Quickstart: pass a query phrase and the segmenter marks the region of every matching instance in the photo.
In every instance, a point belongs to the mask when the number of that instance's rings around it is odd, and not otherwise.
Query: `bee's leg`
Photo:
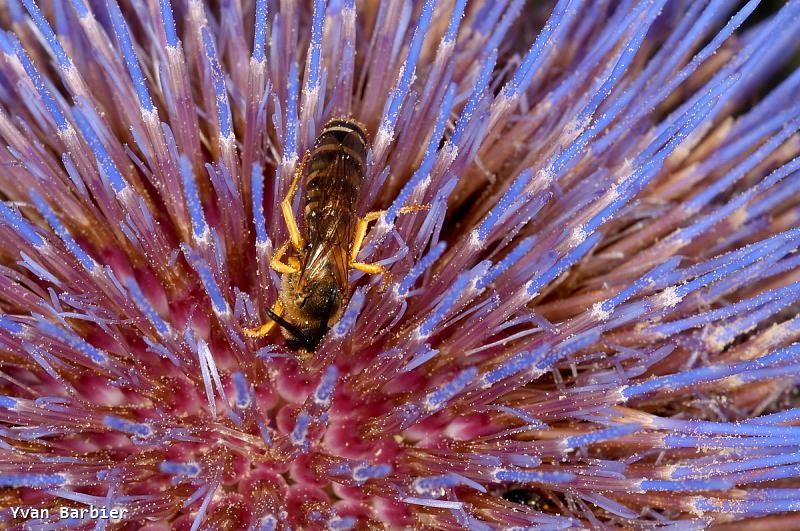
[[[355,267],[357,256],[361,249],[369,223],[380,218],[386,211],[377,211],[369,212],[357,222],[352,246],[349,259],[351,267]]]
[[[369,223],[380,218],[386,212],[386,210],[369,212],[362,218],[358,222],[355,230],[352,248],[351,247],[350,260],[351,264],[355,264],[357,256],[361,249],[368,227]],[[432,206],[428,205],[411,205],[413,206],[404,207],[399,210],[397,214],[404,214],[417,211],[429,210]]]
[[[295,257],[289,257],[289,264],[282,261],[290,242],[285,242],[271,258],[270,267],[280,273],[298,273],[300,265]],[[251,329],[244,329],[244,334],[248,337],[254,338],[266,336],[274,326],[275,322],[271,319],[259,328]],[[272,308],[272,312],[277,315],[281,316],[283,309],[283,305],[280,299],[277,299]]]
[[[354,238],[349,260],[351,268],[373,275],[379,273],[383,275],[384,286],[388,285],[391,279],[389,272],[383,266],[376,264],[368,264],[357,261],[357,256],[361,249],[369,223],[380,218],[386,211],[371,211],[358,221],[355,231]],[[404,214],[417,211],[422,211],[431,209],[430,205],[413,205],[399,209],[398,214]]]
[[[252,338],[258,338],[267,336],[276,323],[272,319],[255,329],[247,328],[243,329],[245,336]],[[283,311],[283,304],[279,298],[274,304],[272,310],[275,314],[280,316]]]
[[[412,205],[400,208],[398,212],[398,215],[411,213],[412,212],[425,211],[429,211],[433,205],[427,204],[421,205]]]
[[[372,275],[379,274],[383,275],[383,287],[385,288],[391,281],[391,276],[384,266],[377,264],[370,264],[358,262],[351,262],[350,267],[359,271]]]
[[[293,199],[298,185],[309,157],[310,153],[306,152],[295,172],[292,182],[288,191],[281,204],[281,209],[289,234],[290,240],[294,248],[299,251],[303,248],[305,244],[297,223],[295,219],[292,207]]]
[[[270,267],[274,270],[280,273],[297,273],[299,270],[299,263],[295,257],[289,257],[289,263],[282,262],[282,259],[286,252],[289,244],[287,241],[273,256],[270,262]]]

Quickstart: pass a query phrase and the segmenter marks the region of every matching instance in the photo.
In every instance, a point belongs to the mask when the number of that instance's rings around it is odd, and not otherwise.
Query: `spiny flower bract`
[[[793,526],[800,503],[800,410],[791,406],[800,360],[800,254],[799,71],[788,65],[800,42],[800,1],[754,14],[758,2],[651,0],[596,1],[560,0],[546,9],[517,0],[249,1],[154,0],[60,1],[9,0],[0,11],[0,328],[0,520],[4,528],[289,529],[410,528],[695,528],[773,515],[772,526]],[[288,238],[280,207],[298,164],[328,118],[351,117],[364,123],[371,142],[357,213],[383,208],[359,256],[391,271],[391,285],[352,270],[347,308],[313,354],[289,350],[277,329],[267,338],[249,339],[242,331],[263,323],[281,285],[269,259]],[[62,520],[61,506],[126,510],[118,520]],[[30,521],[11,510],[22,506],[52,510],[49,516]],[[398,215],[408,205],[431,205],[429,210]]]

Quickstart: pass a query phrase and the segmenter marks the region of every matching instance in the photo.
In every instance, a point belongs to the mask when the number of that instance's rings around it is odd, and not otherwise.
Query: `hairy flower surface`
[[[755,0],[561,0],[548,4],[518,0],[226,0],[6,0],[0,8],[0,383],[0,527],[7,529],[471,529],[696,528],[753,524],[800,528],[800,414],[793,394],[800,372],[800,137],[800,70],[790,62],[800,46],[800,0],[765,8]],[[262,339],[243,332],[261,324],[280,293],[281,279],[269,263],[289,235],[279,206],[303,157],[329,118],[350,117],[365,124],[370,146],[357,211],[385,210],[368,232],[359,260],[386,266],[393,281],[351,270],[347,306],[314,353],[289,349],[278,328]],[[121,518],[61,517],[59,507],[116,509]],[[429,205],[431,209],[398,215],[408,205]],[[293,206],[302,221],[302,189]]]

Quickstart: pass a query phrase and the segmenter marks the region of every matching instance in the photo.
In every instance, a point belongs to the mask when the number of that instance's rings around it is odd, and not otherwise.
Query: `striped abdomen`
[[[337,245],[348,249],[356,216],[355,209],[359,191],[364,175],[367,150],[367,139],[363,130],[357,123],[344,119],[333,119],[326,124],[316,141],[308,163],[309,167],[306,185],[306,198],[304,215],[310,248],[320,245]]]

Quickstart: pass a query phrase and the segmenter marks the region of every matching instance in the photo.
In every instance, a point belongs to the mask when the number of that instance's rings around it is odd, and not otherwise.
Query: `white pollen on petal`
[[[606,311],[602,309],[602,303],[598,302],[593,305],[590,312],[591,316],[597,320],[604,321],[610,317],[611,313],[610,311]]]
[[[607,195],[608,201],[608,203],[612,203],[614,201],[619,198],[619,193],[618,186],[616,185],[612,185],[608,191]]]
[[[481,239],[477,230],[474,230],[470,233],[468,242],[470,247],[474,249],[482,248],[483,242]]]
[[[554,171],[553,173],[552,167],[548,166],[539,170],[536,175],[538,181],[539,181],[543,184],[543,188],[547,188],[551,185],[555,178]]]
[[[375,145],[374,151],[378,152],[379,147],[384,148],[390,144],[394,136],[394,132],[393,128],[387,127],[385,125],[381,125],[376,135],[374,143]]]
[[[59,137],[69,146],[77,142],[77,137],[75,129],[73,128],[71,124],[68,124],[66,128],[62,130],[59,128],[58,132]]]
[[[412,334],[412,341],[415,343],[420,343],[424,341],[428,336],[427,334],[423,334],[422,330],[422,326],[420,325],[415,328]]]
[[[572,232],[569,239],[569,242],[572,247],[576,247],[585,241],[588,235],[587,234],[582,226],[577,226]]]
[[[155,108],[148,110],[141,108],[141,115],[144,121],[148,128],[153,129],[159,126],[160,123],[158,114]]]
[[[458,154],[459,150],[458,146],[451,144],[448,140],[440,151],[440,160],[444,163],[444,167],[448,167],[454,161]]]
[[[661,307],[667,308],[672,307],[676,305],[682,301],[682,297],[677,294],[677,290],[675,286],[670,286],[662,291],[657,297],[658,303]]]

